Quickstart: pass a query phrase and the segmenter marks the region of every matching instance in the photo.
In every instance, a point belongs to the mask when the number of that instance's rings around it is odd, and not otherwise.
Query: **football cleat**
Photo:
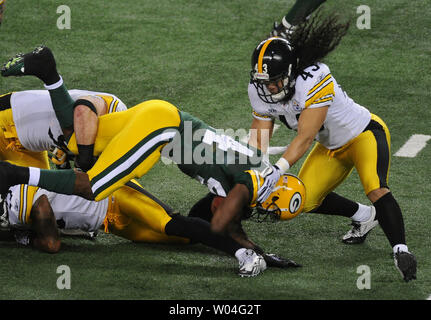
[[[238,275],[242,277],[252,277],[256,276],[262,272],[267,268],[266,262],[262,256],[257,254],[254,250],[250,249],[246,249],[241,256],[240,264],[239,268]]]
[[[5,77],[12,76],[20,76],[24,75],[24,54],[20,53],[19,53],[14,57],[10,58],[3,66],[1,70],[1,75]]]
[[[51,51],[48,47],[40,46],[35,48],[32,52],[24,54],[20,53],[13,57],[6,63],[1,70],[1,75],[5,77],[14,76],[34,75],[35,76],[42,79],[46,78],[47,74],[53,71],[56,72],[56,63],[53,55]]]
[[[350,244],[360,244],[364,242],[367,236],[372,229],[378,225],[378,221],[375,219],[376,215],[376,211],[374,207],[375,206],[371,206],[371,216],[368,221],[362,222],[352,222],[352,228],[344,235],[342,239],[343,243]]]
[[[399,251],[394,254],[394,262],[396,267],[399,271],[401,275],[406,282],[416,279],[417,263],[415,256],[409,252],[405,251]]]
[[[265,254],[267,253],[263,254],[263,257],[268,267],[287,268],[292,268],[302,267],[302,265],[297,263],[294,261],[289,259],[283,258],[275,254]]]

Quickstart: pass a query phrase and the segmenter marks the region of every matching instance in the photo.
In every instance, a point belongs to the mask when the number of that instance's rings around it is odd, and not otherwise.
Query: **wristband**
[[[32,186],[37,186],[40,180],[40,169],[38,168],[33,167],[29,167],[29,175],[28,184]]]
[[[290,165],[288,161],[283,157],[281,157],[276,163],[275,165],[280,169],[281,174],[284,174],[290,167]]]

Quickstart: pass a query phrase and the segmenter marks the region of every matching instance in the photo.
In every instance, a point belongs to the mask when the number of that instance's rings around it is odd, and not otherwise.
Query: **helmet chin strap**
[[[281,210],[277,204],[276,205],[276,201],[280,198],[277,196],[273,196],[270,203],[265,207],[261,206],[256,207],[256,211],[251,215],[257,222],[263,222],[267,220],[268,219],[273,222],[279,221],[281,216]]]

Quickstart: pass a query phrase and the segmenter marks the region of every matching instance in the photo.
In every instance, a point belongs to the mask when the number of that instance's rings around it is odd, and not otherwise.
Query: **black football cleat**
[[[398,252],[394,254],[394,259],[395,265],[406,282],[416,279],[417,263],[415,256],[409,252],[405,251],[398,251]]]
[[[283,258],[275,254],[266,254],[266,253],[262,255],[268,267],[287,268],[295,268],[302,267],[302,265],[297,263],[294,261],[289,259]]]

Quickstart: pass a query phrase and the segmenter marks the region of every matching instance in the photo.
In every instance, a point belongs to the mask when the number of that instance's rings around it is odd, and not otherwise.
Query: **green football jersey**
[[[241,142],[225,134],[220,130],[214,129],[199,119],[185,112],[180,112],[182,120],[180,131],[180,135],[175,138],[170,147],[164,149],[164,156],[170,159],[176,163],[182,172],[195,179],[207,186],[210,192],[220,196],[226,196],[233,186],[238,183],[246,185],[250,191],[250,199],[253,199],[253,183],[249,174],[244,171],[260,167],[262,159],[262,154],[259,150]]]

